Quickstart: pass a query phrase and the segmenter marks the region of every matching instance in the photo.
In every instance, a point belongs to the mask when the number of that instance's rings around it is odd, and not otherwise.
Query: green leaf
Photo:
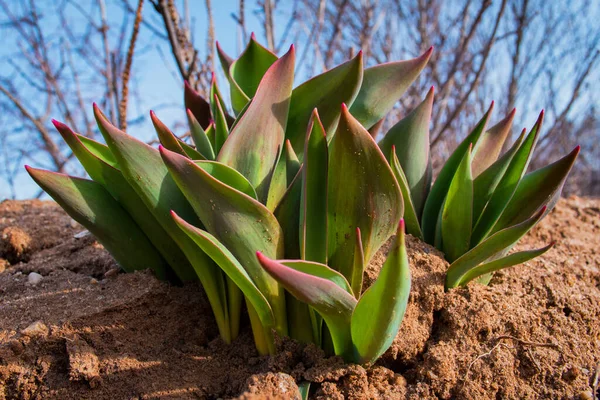
[[[340,118],[340,105],[344,103],[350,106],[358,94],[361,86],[363,74],[363,57],[361,51],[355,58],[315,77],[305,82],[293,90],[291,100],[286,133],[286,138],[290,140],[299,157],[303,159],[304,144],[306,135],[306,129],[314,109],[318,109],[321,122],[330,139],[333,134]]]
[[[217,322],[221,336],[226,343],[231,341],[231,334],[227,312],[227,300],[225,294],[225,280],[220,270],[204,252],[184,233],[180,229],[172,218],[169,212],[174,211],[180,216],[193,225],[199,226],[200,222],[196,216],[193,209],[183,195],[170,175],[157,150],[119,130],[110,123],[94,103],[94,114],[101,132],[119,164],[123,175],[157,220],[181,249],[192,266],[192,270],[183,265],[176,266],[175,272],[183,282],[199,278],[206,292]]]
[[[284,151],[286,166],[286,178],[288,186],[289,186],[301,167],[301,164],[296,153],[295,152],[289,140],[285,141]]]
[[[473,183],[474,189],[473,217],[473,223],[476,224],[482,214],[482,212],[505,173],[511,162],[514,156],[520,147],[524,139],[526,130],[524,129],[521,134],[513,144],[510,149],[495,162],[475,178]]]
[[[183,141],[179,139],[178,138],[178,142],[179,146],[184,150],[184,155],[193,160],[206,160],[206,158],[193,147],[189,145]]]
[[[288,53],[274,63],[265,74],[256,94],[245,113],[234,126],[219,154],[217,160],[230,166],[242,173],[255,186],[260,202],[266,202],[270,181],[283,145],[285,129],[294,74],[294,51],[293,46]]]
[[[472,164],[473,176],[477,177],[495,162],[500,154],[504,144],[511,131],[511,129],[516,111],[514,108],[505,118],[492,127],[482,135],[474,152]]]
[[[165,124],[160,121],[154,112],[150,111],[151,120],[156,131],[160,142],[164,147],[172,151],[174,151],[182,155],[187,157],[187,155],[179,143],[178,139],[169,129]]]
[[[297,174],[293,181],[289,186],[275,210],[274,213],[284,233],[284,253],[287,258],[300,258],[299,235],[300,230],[299,225],[301,201],[302,177],[301,169]]]
[[[378,144],[385,156],[391,154],[391,149],[395,146],[397,156],[409,186],[412,202],[417,216],[421,215],[424,203],[430,190],[432,177],[432,167],[430,153],[429,129],[435,88],[431,87],[424,101],[417,106],[414,110],[392,127]]]
[[[215,73],[213,72],[212,74],[210,92],[210,97],[209,95],[211,111],[214,119],[218,112],[219,107],[224,114],[227,121],[227,125],[230,126],[233,124],[234,120],[227,112],[227,108],[217,84]]]
[[[156,219],[148,208],[120,172],[113,155],[108,147],[97,142],[89,140],[83,141],[83,136],[75,134],[68,126],[53,120],[54,125],[92,179],[103,186],[129,214],[173,269],[182,268],[193,270],[183,253],[178,246]],[[116,165],[106,163],[107,158]]]
[[[300,254],[302,259],[319,262],[325,264],[327,260],[327,191],[328,152],[326,132],[320,120],[317,110],[315,109],[312,114],[306,135],[304,151],[304,164],[302,178],[302,185],[300,215]]]
[[[211,115],[210,106],[208,102],[197,92],[191,87],[188,81],[184,81],[184,100],[185,108],[190,110],[204,130],[209,126],[211,119]]]
[[[365,261],[364,250],[362,242],[362,237],[360,228],[356,227],[355,244],[353,265],[352,269],[353,275],[351,280],[353,284],[352,290],[358,300],[362,292],[363,280],[363,276],[365,265]]]
[[[349,280],[354,276],[355,229],[360,227],[364,249],[365,262],[369,261],[382,244],[394,233],[398,222],[403,214],[403,201],[398,185],[391,169],[376,143],[366,130],[349,112],[347,108],[343,106],[339,125],[329,147],[328,190],[328,213],[327,220],[328,242],[328,263],[333,266]],[[350,282],[353,288],[356,283]]]
[[[259,84],[268,69],[278,60],[277,56],[256,41],[254,34],[252,34],[249,43],[238,59],[231,63],[229,69],[229,73],[232,104],[235,112],[238,113],[242,110],[248,100],[254,97],[258,90]]]
[[[357,302],[352,295],[330,280],[296,270],[264,256],[261,252],[257,252],[257,257],[263,268],[291,293],[295,297],[299,300],[306,303],[315,309],[324,319],[332,336],[335,354],[343,356],[348,361],[352,360],[353,353],[350,329],[350,324],[352,313]],[[322,269],[329,268],[322,264]]]
[[[513,196],[492,231],[495,232],[505,227],[519,223],[526,219],[542,206],[547,206],[547,212],[551,211],[559,197],[567,177],[580,151],[580,147],[578,145],[572,152],[555,162],[537,170],[529,173],[524,176],[519,183]]]
[[[190,130],[190,134],[196,146],[196,150],[207,160],[215,160],[215,153],[212,145],[205,130],[201,126],[194,116],[192,112],[188,109],[186,113]]]
[[[215,107],[215,113],[214,115],[215,119],[214,124],[215,128],[214,143],[214,150],[217,155],[220,152],[229,135],[229,131],[227,119],[224,110],[219,102],[216,102]]]
[[[446,162],[439,173],[431,189],[424,206],[421,222],[421,227],[425,241],[430,244],[434,244],[437,225],[443,203],[445,199],[452,180],[461,161],[471,145],[476,146],[481,136],[485,129],[493,108],[494,103],[492,102],[488,110],[472,131],[458,146]]]
[[[37,169],[26,166],[27,171],[36,183],[54,199],[69,215],[92,233],[111,254],[122,268],[128,272],[150,268],[163,280],[166,276],[167,264],[148,239],[129,215],[102,185],[89,180],[71,177],[63,174]]]
[[[214,161],[196,161],[195,164],[211,175],[213,177],[228,186],[243,193],[256,200],[257,196],[255,190],[247,179],[237,171],[227,165]]]
[[[367,129],[371,128],[374,125],[388,113],[408,88],[416,79],[427,63],[433,51],[433,46],[422,55],[414,59],[403,61],[385,63],[369,68],[365,69],[362,84],[358,95],[352,105],[350,111],[361,124]]]
[[[540,221],[546,210],[544,206],[540,211],[530,218],[525,221],[511,227],[502,230],[492,235],[466,253],[451,264],[446,275],[446,289],[452,288],[458,286],[463,279],[464,276],[468,271],[489,259],[502,252],[508,250],[534,226]]]
[[[451,182],[443,208],[441,225],[443,250],[448,261],[452,262],[468,251],[470,247],[470,240],[472,225],[473,195],[473,179],[471,169],[471,146],[463,158]]]
[[[77,137],[81,143],[85,146],[86,150],[93,154],[98,159],[116,169],[120,169],[114,156],[110,150],[106,145],[89,138],[82,135],[77,134],[73,132]]]
[[[288,187],[287,168],[287,164],[286,160],[287,156],[287,148],[285,145],[282,153],[277,163],[270,183],[268,196],[267,198],[266,205],[269,210],[274,211],[281,201]]]
[[[254,282],[269,302],[273,310],[276,323],[275,327],[279,333],[283,334],[287,332],[284,294],[277,282],[261,268],[255,256],[257,250],[262,251],[272,257],[282,258],[283,252],[283,237],[281,228],[273,215],[267,208],[251,197],[231,187],[217,179],[195,163],[160,146],[160,153],[171,175],[208,231],[227,247],[246,270]],[[202,164],[211,162],[198,162]],[[216,167],[215,162],[211,166]]]
[[[272,327],[275,323],[273,314],[270,306],[267,300],[255,284],[246,270],[229,250],[216,237],[205,231],[195,227],[179,217],[174,211],[172,214],[173,218],[179,227],[217,264],[240,289],[253,306],[257,313],[263,326],[266,327]]]
[[[351,333],[355,351],[355,361],[362,364],[375,362],[391,345],[397,334],[405,313],[409,298],[411,283],[410,267],[405,245],[404,223],[401,219],[394,245],[390,251],[377,279],[370,288],[366,290],[356,305],[351,321]]]
[[[457,285],[458,286],[464,286],[473,280],[496,271],[503,269],[526,262],[543,254],[553,247],[554,243],[549,244],[549,245],[539,249],[517,252],[501,258],[488,262],[480,264],[468,270],[461,278]]]
[[[481,215],[478,222],[474,228],[471,243],[475,245],[488,236],[507,206],[527,168],[530,161],[540,132],[543,119],[543,111],[535,125],[513,157],[506,171],[502,177]]]
[[[403,218],[405,222],[407,233],[408,233],[422,240],[424,240],[420,226],[419,220],[416,213],[415,208],[412,202],[409,185],[396,154],[395,146],[392,146],[392,150],[390,152],[392,161],[390,165],[398,183],[401,191],[404,202],[404,214]]]

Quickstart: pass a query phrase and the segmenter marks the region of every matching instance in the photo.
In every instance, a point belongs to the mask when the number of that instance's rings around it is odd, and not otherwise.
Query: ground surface
[[[218,340],[216,329],[201,289],[197,286],[173,287],[158,281],[148,273],[122,274],[104,249],[52,203],[33,201],[0,203],[0,399],[165,399],[294,397],[297,381],[314,381],[311,397],[323,399],[361,398],[404,399],[454,398],[461,399],[533,399],[544,398],[593,399],[593,386],[597,384],[600,359],[600,200],[572,198],[565,200],[517,247],[530,249],[557,240],[556,247],[538,259],[496,275],[488,287],[476,285],[443,293],[443,274],[447,265],[436,250],[413,239],[408,241],[413,279],[413,289],[407,314],[394,345],[377,365],[366,369],[324,356],[319,350],[282,340],[277,357],[257,357],[247,327],[231,347]],[[382,250],[365,274],[367,283],[374,278],[386,249]]]

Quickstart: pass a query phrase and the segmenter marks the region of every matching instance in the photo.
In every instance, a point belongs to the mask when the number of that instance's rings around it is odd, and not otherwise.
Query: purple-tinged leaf
[[[372,127],[390,111],[399,99],[419,75],[427,63],[433,51],[433,46],[420,56],[414,59],[403,61],[391,62],[378,65],[365,69],[362,84],[358,95],[352,104],[350,111],[361,124],[367,129]]]
[[[397,334],[405,313],[409,298],[411,283],[411,276],[409,263],[405,245],[404,223],[401,219],[394,245],[390,251],[377,279],[370,288],[366,290],[356,305],[351,321],[351,334],[355,352],[355,361],[362,364],[375,362],[391,345]]]
[[[198,122],[199,122],[203,129],[206,129],[210,123],[211,119],[211,115],[210,106],[208,102],[197,92],[192,88],[188,81],[184,81],[184,100],[185,108],[190,110],[193,114]]]
[[[477,146],[474,150],[474,154],[472,164],[473,176],[477,177],[485,170],[493,164],[498,158],[505,142],[510,133],[516,111],[514,108],[506,117],[484,133],[479,141]]]
[[[299,300],[306,303],[316,310],[324,319],[332,336],[335,353],[342,356],[347,360],[352,360],[353,354],[350,327],[351,317],[357,302],[354,296],[330,280],[294,269],[264,256],[261,252],[257,252],[257,257],[263,268],[295,297]],[[321,269],[329,268],[322,264]]]
[[[397,182],[390,167],[378,146],[366,130],[350,113],[343,104],[339,125],[329,147],[328,186],[328,215],[327,220],[328,242],[328,263],[350,280],[354,277],[355,228],[361,228],[364,250],[366,264],[379,248],[394,234],[398,222],[403,214],[403,200]],[[355,288],[355,283],[351,281],[351,285]]]
[[[237,121],[218,155],[217,160],[230,166],[242,173],[254,186],[262,203],[266,201],[271,178],[284,143],[284,137],[294,73],[294,49],[292,46],[289,52],[274,63],[265,74],[253,99],[244,115]]]

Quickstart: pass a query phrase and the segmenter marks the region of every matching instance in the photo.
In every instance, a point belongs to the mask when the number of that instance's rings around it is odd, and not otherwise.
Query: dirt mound
[[[361,398],[410,399],[431,398],[591,398],[600,354],[600,201],[573,197],[563,201],[518,247],[522,249],[542,246],[555,239],[556,247],[538,259],[497,274],[488,287],[475,284],[443,293],[443,275],[447,265],[438,251],[410,237],[408,243],[413,279],[413,289],[404,322],[392,347],[374,367],[347,365],[338,357],[326,357],[320,349],[281,338],[276,357],[258,357],[247,323],[239,338],[229,347],[221,341],[202,290],[196,283],[178,288],[158,281],[149,273],[117,274],[116,265],[108,253],[53,203],[34,201],[0,203],[0,399],[108,399],[287,398],[295,398],[298,383],[312,381],[311,399]],[[365,282],[373,281],[389,247],[385,246],[365,273]]]

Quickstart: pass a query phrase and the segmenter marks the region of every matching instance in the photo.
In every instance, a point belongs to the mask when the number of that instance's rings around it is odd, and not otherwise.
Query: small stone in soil
[[[38,320],[34,322],[27,327],[21,331],[22,335],[30,337],[42,336],[46,336],[48,333],[48,328],[43,322]]]
[[[43,276],[40,274],[35,272],[31,272],[28,276],[28,283],[35,286],[36,285],[40,283],[43,279]]]
[[[104,274],[104,278],[107,278],[115,276],[119,273],[119,269],[115,268],[113,268],[109,270]]]

